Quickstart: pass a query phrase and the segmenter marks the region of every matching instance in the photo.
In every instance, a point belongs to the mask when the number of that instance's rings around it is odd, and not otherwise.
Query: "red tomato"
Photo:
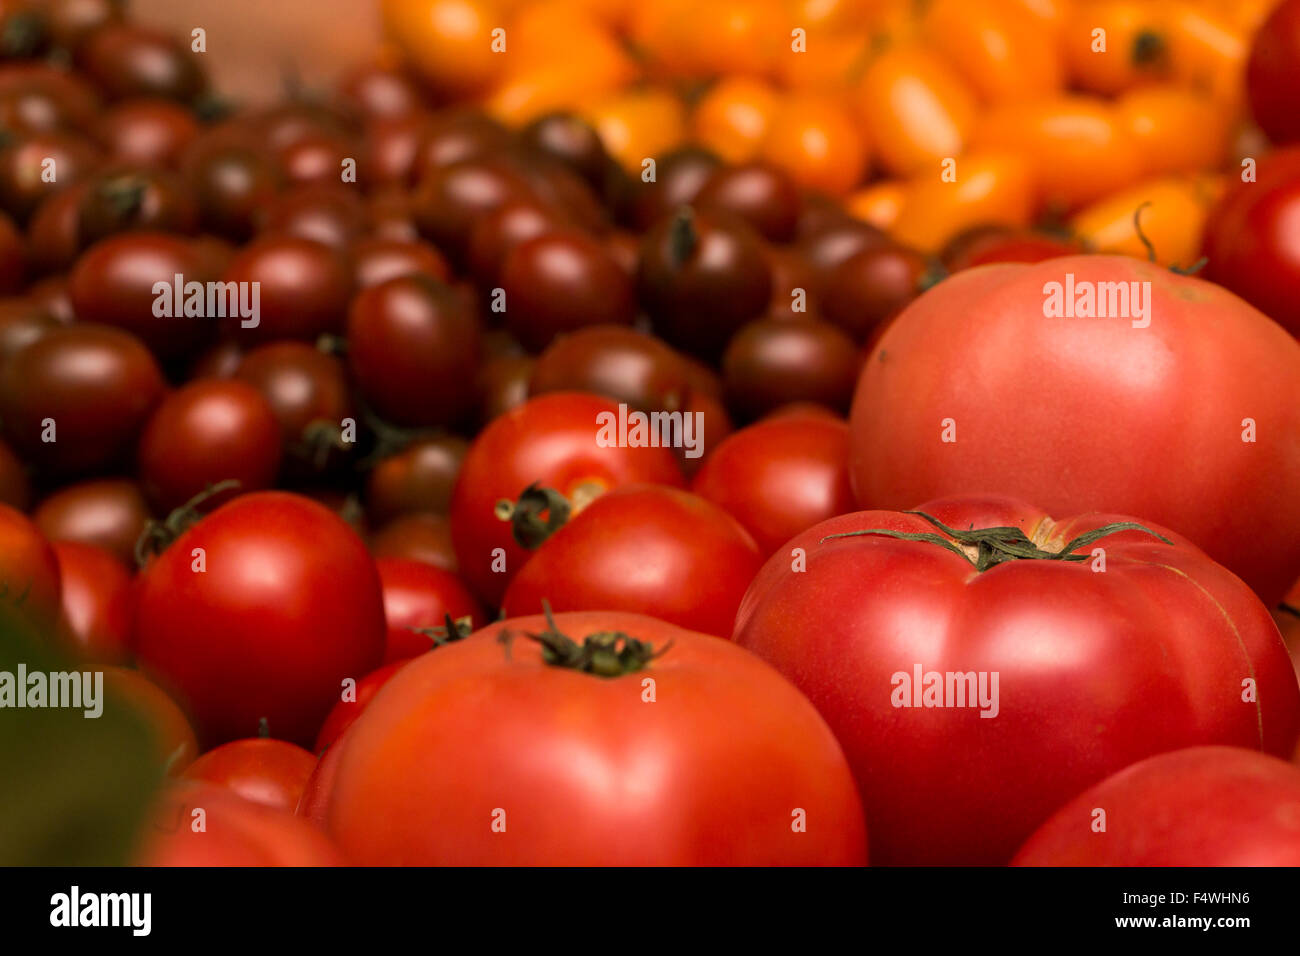
[[[350,698],[340,699],[330,711],[317,736],[314,749],[317,754],[324,754],[336,744],[374,698],[380,688],[408,662],[409,658],[385,664],[357,682]]]
[[[1270,756],[1236,747],[1194,747],[1147,758],[1105,779],[1065,805],[1035,832],[1012,861],[1017,866],[1092,866],[1195,867],[1300,866],[1300,769]]]
[[[307,782],[295,812],[297,816],[304,818],[323,830],[328,830],[329,801],[337,774],[337,768],[341,756],[344,739],[340,730],[340,735],[322,752],[315,769]],[[359,711],[348,720],[344,729],[359,715]]]
[[[205,782],[189,781],[172,785],[162,796],[152,813],[136,859],[140,866],[337,866],[345,864],[339,852],[319,830],[288,812],[248,801],[225,787]]]
[[[656,447],[623,447],[598,443],[602,414],[618,415],[618,404],[593,394],[560,392],[539,396],[497,417],[477,436],[466,455],[452,495],[451,531],[461,573],[476,594],[490,606],[498,605],[513,575],[527,562],[531,554],[512,537],[512,523],[497,516],[498,502],[515,502],[533,482],[561,493],[578,510],[593,497],[622,484],[645,482],[680,487],[685,483],[672,448]]]
[[[184,532],[140,573],[135,648],[144,667],[189,704],[202,738],[209,746],[255,733],[263,717],[276,737],[308,745],[337,697],[342,679],[368,673],[381,661],[384,644],[384,621],[379,577],[361,540],[341,518],[306,497],[280,492],[259,492],[237,497]]]
[[[1228,189],[1208,218],[1205,231],[1206,276],[1233,291],[1290,330],[1293,335],[1300,335],[1300,302],[1294,292],[1300,281],[1300,212],[1300,145],[1268,155],[1259,163],[1255,182],[1238,182]]]
[[[413,661],[391,680],[346,734],[328,802],[329,830],[346,852],[362,864],[516,865],[632,865],[861,864],[867,861],[861,807],[842,752],[812,707],[771,669],[730,643],[636,614],[600,612],[556,615],[553,631],[542,616],[508,620]],[[542,649],[528,634],[539,634],[566,665],[544,663]],[[618,642],[591,660],[592,642]],[[507,629],[515,638],[504,648],[498,638]]]
[[[31,516],[50,541],[76,541],[105,548],[125,565],[134,565],[136,544],[151,515],[139,485],[131,479],[103,479],[81,482],[64,486],[40,503]]]
[[[158,765],[161,771],[174,776],[195,760],[199,751],[198,742],[191,723],[175,700],[160,687],[138,671],[122,667],[108,666],[103,668],[106,697],[111,701],[116,700],[127,704],[146,719],[154,745]]]
[[[1029,265],[998,265],[960,272],[926,292],[892,323],[865,364],[851,416],[850,472],[860,506],[901,509],[934,497],[973,492],[1015,495],[1059,514],[1101,509],[1140,515],[1183,533],[1255,588],[1266,604],[1274,604],[1300,572],[1300,445],[1300,344],[1255,310],[1215,285],[1126,257],[1080,255]],[[1133,327],[1138,318],[1046,318],[1048,283],[1064,284],[1072,274],[1076,289],[1106,290],[1100,283],[1150,282],[1145,327]]]
[[[945,267],[951,272],[986,264],[1018,262],[1031,263],[1083,252],[1080,242],[1073,239],[1001,226],[985,226],[969,230],[957,236],[946,245],[940,256]]]
[[[412,657],[430,650],[437,645],[434,638],[416,629],[443,628],[448,614],[454,621],[467,617],[472,619],[471,629],[486,625],[488,618],[484,609],[455,574],[421,561],[396,558],[380,558],[376,563],[382,585],[387,634],[384,662],[389,663]]]
[[[1300,0],[1282,0],[1256,33],[1246,71],[1246,80],[1252,112],[1255,119],[1275,143],[1291,143],[1300,141],[1300,112],[1297,108],[1295,93],[1300,77]]]
[[[60,610],[60,570],[55,551],[32,521],[16,509],[0,503],[0,616],[15,610],[22,618],[46,624],[56,621]]]
[[[417,512],[398,516],[370,535],[369,546],[374,558],[401,558],[421,561],[451,572],[458,571],[456,556],[452,545],[449,519],[444,515],[426,512]]]
[[[693,480],[692,490],[731,513],[752,535],[766,558],[794,535],[826,519],[855,509],[848,473],[848,425],[836,416],[817,417],[803,416],[768,419],[733,433],[714,450]]]
[[[259,804],[293,812],[317,763],[312,753],[292,743],[268,738],[249,738],[229,742],[206,752],[196,760],[181,774],[182,778],[205,781],[225,786],[243,798]]]
[[[535,552],[526,565],[516,573],[504,597],[503,610],[507,617],[522,616],[541,609],[545,600],[557,611],[611,610],[650,615],[683,628],[723,637],[730,634],[738,604],[763,561],[752,537],[736,519],[703,497],[672,488],[636,485],[615,489],[599,497],[552,535]]]
[[[141,436],[138,453],[141,480],[147,495],[160,511],[167,512],[221,481],[236,480],[240,491],[252,491],[270,487],[275,481],[281,462],[281,428],[273,407],[257,388],[243,381],[210,379],[193,382],[170,394],[157,408]]]
[[[134,596],[131,574],[118,558],[103,548],[77,542],[60,541],[52,543],[60,569],[63,617],[74,645],[86,658],[103,663],[123,663],[129,660],[134,608]]]
[[[1152,754],[1200,744],[1228,744],[1288,755],[1300,729],[1300,690],[1270,614],[1241,581],[1175,533],[1147,524],[1171,543],[1139,530],[1121,530],[1091,542],[1082,535],[1128,519],[1098,513],[1056,522],[1029,505],[1005,498],[952,498],[920,506],[947,530],[913,514],[870,510],[825,521],[789,542],[805,552],[797,562],[784,553],[771,557],[748,592],[737,617],[735,641],[772,663],[811,698],[843,744],[864,797],[874,859],[881,863],[1004,864],[1037,825],[1070,797],[1116,770]],[[975,552],[1001,559],[979,571]],[[939,535],[939,540],[905,540],[888,534]],[[1081,555],[1076,561],[1049,558],[1061,553]]]

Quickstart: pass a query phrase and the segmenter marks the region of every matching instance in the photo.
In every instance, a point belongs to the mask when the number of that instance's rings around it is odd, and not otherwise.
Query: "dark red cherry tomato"
[[[845,331],[857,342],[865,342],[874,331],[898,313],[939,277],[933,265],[924,255],[907,247],[892,244],[864,249],[848,257],[829,273],[819,299],[820,311],[826,319]]]
[[[852,399],[861,363],[859,351],[855,343],[836,326],[817,320],[760,319],[747,325],[737,333],[728,346],[722,362],[728,407],[743,418],[757,418],[782,405],[797,401],[813,401],[846,415]]]
[[[22,510],[27,508],[31,498],[31,485],[23,464],[4,441],[0,441],[0,503]]]
[[[413,200],[413,211],[421,233],[432,241],[459,267],[464,266],[473,226],[480,218],[512,200],[529,197],[533,193],[528,180],[512,165],[501,159],[472,159],[433,169],[420,183]]]
[[[231,262],[222,277],[225,282],[258,283],[260,291],[260,317],[256,326],[243,326],[239,319],[227,320],[233,335],[246,345],[287,338],[314,341],[320,334],[341,332],[354,285],[351,264],[343,253],[322,243],[295,236],[267,235],[250,242]]]
[[[693,203],[701,210],[718,209],[744,219],[765,238],[773,242],[789,242],[795,238],[802,200],[798,188],[788,173],[767,163],[757,161],[739,165],[719,168],[705,181]]]
[[[97,87],[112,99],[142,96],[157,96],[184,102],[191,101],[206,89],[206,78],[199,64],[198,55],[189,50],[188,45],[168,34],[136,25],[108,24],[89,35],[77,51],[77,64]]]
[[[684,408],[690,388],[686,365],[678,354],[654,336],[620,326],[593,326],[559,337],[537,359],[530,383],[530,394],[536,395],[560,391],[582,391],[600,394],[645,411],[674,411]]]
[[[401,515],[416,512],[448,513],[452,489],[468,446],[464,439],[451,435],[415,439],[399,451],[376,462],[367,478],[365,495],[368,514],[376,524],[383,524]]]
[[[167,99],[145,97],[121,101],[110,108],[96,122],[97,137],[111,158],[119,161],[151,167],[177,168],[185,151],[199,134],[199,124],[193,112]]]
[[[151,516],[151,511],[137,482],[126,478],[111,478],[86,481],[65,486],[52,494],[39,504],[33,514],[33,519],[47,538],[53,542],[67,541],[93,545],[104,549],[125,565],[134,564],[136,545]]]
[[[354,188],[337,182],[301,184],[287,190],[269,203],[260,219],[262,231],[310,239],[338,249],[346,248],[369,228],[365,205]]]
[[[422,274],[445,282],[451,280],[451,269],[444,256],[432,244],[418,240],[406,240],[378,237],[363,237],[353,242],[350,251],[354,263],[357,289],[364,289],[398,277],[414,274]]]
[[[375,558],[400,558],[421,561],[451,572],[457,571],[458,564],[451,537],[450,521],[445,515],[428,512],[414,512],[399,516],[374,532],[369,538],[369,547]]]

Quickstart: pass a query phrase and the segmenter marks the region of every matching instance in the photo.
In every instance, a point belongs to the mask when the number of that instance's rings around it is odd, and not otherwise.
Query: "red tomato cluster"
[[[1036,163],[1036,186],[1079,207],[1129,180],[1137,160],[1098,165],[1072,136],[1115,135],[1108,111],[1152,119],[1170,94],[1135,64],[1058,63],[1014,25],[1029,14],[935,2],[924,18],[925,48],[890,47],[855,86],[873,143],[799,75],[751,136],[752,74],[776,69],[761,36],[782,17],[777,1],[710,12],[717,46],[649,9],[619,20],[657,70],[710,75],[690,144],[672,122],[640,163],[666,110],[656,90],[625,93],[620,111],[539,108],[631,75],[604,26],[586,31],[582,84],[533,63],[491,83],[492,58],[419,15],[440,0],[394,0],[381,6],[412,62],[355,68],[331,94],[238,110],[216,99],[187,40],[130,23],[116,3],[17,3],[41,30],[0,35],[0,615],[36,627],[71,664],[105,671],[110,706],[142,716],[163,787],[130,862],[148,865],[442,865],[1300,864],[1300,694],[1300,558],[1300,129],[1280,90],[1300,75],[1300,2],[1286,0],[1260,34],[1241,79],[1263,133],[1277,142],[1219,196],[1204,226],[1205,275],[1098,249],[1078,220],[1074,234],[999,212],[986,195],[933,236],[881,230],[888,181],[844,200],[874,156],[909,182],[910,211],[947,208],[922,171],[983,103],[989,152],[961,158],[999,182]],[[1042,110],[1017,101],[1017,71],[959,41],[982,18],[1040,82],[1090,91]],[[521,8],[510,23],[530,59],[552,41],[550,19]],[[1027,130],[1064,148],[1074,163],[1014,154]],[[944,93],[949,59],[981,82]],[[467,31],[490,23],[490,4],[465,3]],[[1145,36],[1124,2],[1106,14]]]

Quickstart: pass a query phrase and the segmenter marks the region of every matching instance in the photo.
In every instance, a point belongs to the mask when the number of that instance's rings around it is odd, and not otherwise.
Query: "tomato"
[[[725,636],[730,632],[736,608],[762,559],[752,538],[734,518],[706,499],[674,488],[633,485],[612,490],[591,502],[581,513],[547,538],[511,580],[502,603],[506,617],[520,616],[542,607],[545,600],[558,611],[613,610],[655,615],[658,619],[703,633]]]
[[[409,274],[365,289],[352,300],[347,323],[349,369],[364,398],[380,416],[399,424],[421,426],[453,425],[469,414],[476,397],[459,376],[477,365],[481,348],[479,322],[465,297],[452,287],[426,276]]]
[[[334,706],[324,722],[316,739],[314,750],[317,754],[328,754],[374,698],[381,687],[407,663],[410,659],[400,659],[384,665],[357,681],[351,697],[340,699]],[[309,796],[313,788],[313,781],[309,781],[303,797]],[[313,778],[318,775],[320,768],[313,772]]]
[[[377,237],[365,237],[352,242],[351,253],[356,269],[356,284],[359,290],[405,275],[422,274],[443,281],[451,279],[450,267],[445,258],[431,244],[417,240],[405,240]]]
[[[532,395],[561,391],[585,391],[603,395],[644,411],[681,409],[686,401],[690,387],[687,368],[681,357],[659,339],[633,329],[617,326],[592,326],[558,338],[540,355],[532,369],[529,391]]]
[[[159,405],[141,435],[138,453],[139,472],[145,493],[159,512],[165,513],[180,506],[209,487],[231,479],[240,484],[225,495],[272,487],[278,474],[282,455],[280,428],[274,408],[256,388],[242,381],[209,379],[193,382],[173,392]]]
[[[1300,769],[1275,758],[1240,748],[1205,746],[1148,757],[1105,779],[1066,804],[1034,833],[1011,862],[1019,866],[1100,866],[1293,867],[1300,864]],[[1098,830],[1098,808],[1104,810],[1105,830]]]
[[[208,282],[218,278],[202,247],[186,238],[159,231],[123,233],[97,241],[79,258],[70,275],[69,292],[79,321],[115,326],[139,337],[164,362],[193,354],[216,334],[216,316],[207,314],[207,296],[203,298],[203,315],[184,314],[184,289],[180,309],[176,308],[175,275],[181,275],[183,284]],[[166,290],[161,293],[154,287],[163,282]]]
[[[843,261],[830,273],[820,298],[821,309],[826,318],[850,334],[856,341],[864,341],[882,323],[892,318],[939,277],[931,261],[915,249],[893,243],[859,251]]]
[[[399,558],[421,561],[451,572],[458,571],[458,562],[451,538],[450,521],[445,515],[429,512],[411,512],[395,518],[374,532],[369,538],[369,547],[375,558]]]
[[[468,269],[480,288],[490,290],[499,285],[501,269],[507,256],[515,246],[568,225],[567,219],[551,206],[536,199],[529,198],[507,202],[482,216],[474,225],[471,231],[466,259]]]
[[[432,169],[421,181],[413,197],[413,212],[421,234],[430,240],[459,268],[464,266],[473,229],[478,220],[512,201],[535,197],[529,182],[521,170],[503,157],[460,160]]]
[[[40,470],[67,475],[107,469],[125,458],[165,388],[161,373],[149,351],[131,334],[106,326],[83,324],[51,330],[10,358],[0,379],[0,420],[15,451]]]
[[[467,441],[456,436],[448,435],[415,439],[399,451],[376,462],[367,477],[365,496],[368,516],[378,524],[415,512],[431,512],[445,515],[449,511],[452,488],[468,447]]]
[[[867,139],[853,113],[835,97],[817,93],[794,93],[778,101],[760,147],[760,155],[792,177],[799,186],[837,196],[846,194],[862,180],[868,166],[872,142]]]
[[[63,323],[46,309],[45,304],[32,298],[7,298],[0,301],[0,364],[51,329],[59,327]]]
[[[593,325],[630,325],[636,317],[636,301],[632,279],[603,244],[575,230],[553,230],[515,244],[504,257],[498,279],[504,295],[505,326],[529,349],[539,352],[560,335]]]
[[[252,802],[219,785],[196,780],[171,785],[160,797],[143,835],[136,859],[137,865],[195,867],[224,866],[279,866],[292,867],[345,865],[338,851],[317,828],[283,810]],[[202,810],[203,828],[198,828],[197,810]]]
[[[345,852],[362,864],[521,865],[861,864],[866,861],[865,836],[857,794],[839,748],[809,704],[772,670],[730,643],[638,615],[599,611],[509,620],[413,661],[392,678],[352,727],[344,740],[328,802],[328,828]],[[583,647],[614,640],[622,658],[606,678],[583,670]],[[569,666],[544,663],[542,649],[528,634],[539,634],[569,660]],[[508,649],[497,640],[504,630],[514,636]],[[634,738],[637,759],[628,763],[629,737]]]
[[[6,61],[0,68],[0,124],[11,133],[47,132],[83,128],[91,125],[102,105],[95,89],[77,74],[41,61],[15,62],[6,55]],[[24,31],[10,20],[5,26],[6,36],[0,43],[10,40],[10,30],[14,35]]]
[[[241,288],[252,289],[255,282],[259,291],[258,312],[255,325],[245,326],[246,318],[232,317],[227,320],[227,327],[243,342],[258,343],[287,338],[313,341],[323,333],[341,333],[353,287],[352,264],[341,251],[310,239],[285,235],[268,235],[259,238],[244,247],[229,264],[222,278],[222,282],[248,283]]]
[[[1220,167],[1228,149],[1231,117],[1220,104],[1204,93],[1174,83],[1139,87],[1124,94],[1117,102],[1120,121],[1137,143],[1144,174],[1187,173]]]
[[[57,541],[52,544],[60,570],[62,614],[73,646],[84,658],[97,662],[118,664],[129,660],[134,611],[134,597],[131,574],[118,558],[103,548],[77,542]]]
[[[744,220],[719,212],[698,212],[686,207],[656,224],[644,237],[637,279],[640,301],[667,342],[707,358],[720,354],[731,335],[747,321],[757,317],[768,305],[771,295],[771,268],[757,233]]]
[[[12,220],[0,213],[0,294],[8,295],[16,293],[22,289],[27,268],[27,253],[24,247],[23,238]]]
[[[889,239],[883,231],[868,223],[841,217],[818,225],[803,234],[797,247],[811,274],[811,282],[808,289],[813,298],[819,301],[824,297],[832,272],[853,255],[866,249],[889,245]]]
[[[1063,83],[1064,71],[1059,52],[1051,37],[1035,22],[1026,18],[1013,2],[1006,0],[936,0],[926,8],[920,31],[921,38],[961,73],[984,102],[1001,102],[1024,99],[1059,90]]]
[[[207,134],[196,139],[183,154],[181,170],[194,191],[203,225],[215,233],[236,240],[245,240],[253,234],[257,218],[274,197],[281,183],[282,174],[272,158],[262,151],[236,139]]]
[[[983,225],[968,229],[949,240],[939,255],[942,264],[951,273],[979,265],[1016,262],[1031,263],[1081,253],[1085,250],[1076,239],[1002,226]]]
[[[6,443],[0,440],[0,503],[21,510],[26,510],[31,496],[30,482],[23,464],[14,454]]]
[[[55,622],[59,614],[61,589],[59,565],[54,550],[33,522],[16,509],[0,504],[0,610],[16,610],[23,618],[47,625]]]
[[[295,810],[309,777],[316,767],[317,760],[309,751],[289,742],[268,738],[246,738],[225,743],[201,755],[180,774],[181,778],[220,785],[251,802],[291,812]]]
[[[1280,144],[1300,142],[1300,119],[1295,108],[1294,91],[1300,69],[1300,1],[1284,0],[1276,6],[1255,35],[1247,67],[1246,78],[1252,115],[1273,141]]]
[[[696,105],[691,118],[692,139],[731,164],[745,162],[755,158],[766,135],[776,111],[779,95],[768,83],[756,78],[736,76],[721,78],[705,92]]]
[[[340,171],[348,159],[357,162],[358,179],[364,189],[370,185],[368,177],[368,158],[364,154],[364,143],[359,143],[353,138],[325,133],[316,133],[302,137],[278,150],[276,157],[287,181],[299,185],[327,185],[339,183]]]
[[[337,249],[347,249],[362,238],[369,225],[365,203],[353,186],[334,181],[299,183],[279,194],[257,217],[261,232],[289,235],[312,240]]]
[[[512,536],[512,523],[497,516],[498,502],[515,502],[530,484],[537,483],[560,493],[578,508],[595,496],[625,483],[647,482],[679,487],[685,484],[672,449],[661,447],[622,447],[597,441],[603,415],[619,415],[616,402],[587,393],[561,392],[537,397],[493,420],[470,445],[452,494],[451,531],[461,573],[474,592],[489,606],[497,606],[511,579],[531,556]]]
[[[809,401],[822,404],[841,413],[847,412],[861,363],[854,341],[842,330],[831,324],[815,319],[768,318],[749,323],[732,338],[722,359],[727,405],[740,417],[751,419],[760,417],[775,408],[794,401]]]
[[[298,477],[315,475],[336,469],[355,442],[356,416],[345,366],[340,359],[306,343],[278,342],[254,348],[243,356],[233,377],[256,388],[266,400],[278,421],[290,473]],[[349,420],[352,433],[348,438]]]
[[[490,0],[383,0],[380,7],[386,36],[411,57],[412,64],[429,84],[445,94],[462,95],[480,91],[497,75],[498,65],[493,53],[491,31],[503,22],[498,2]]]
[[[14,138],[0,146],[0,207],[18,220],[25,221],[40,202],[84,179],[97,165],[100,159],[99,149],[84,135],[69,132],[53,131],[28,133]],[[52,182],[48,181],[47,168],[54,168],[57,178]]]
[[[1300,304],[1293,293],[1300,278],[1300,237],[1294,225],[1300,210],[1300,145],[1266,155],[1257,168],[1257,181],[1233,183],[1211,213],[1205,231],[1206,276],[1246,299],[1292,332],[1300,335]]]
[[[155,683],[136,670],[115,666],[103,666],[106,707],[113,707],[117,703],[124,703],[145,718],[151,735],[158,767],[165,774],[174,776],[195,760],[199,751],[197,739],[189,720],[174,699]]]
[[[303,497],[280,492],[259,492],[240,496],[191,526],[139,574],[135,648],[143,668],[189,703],[202,739],[210,745],[250,735],[264,718],[277,738],[309,745],[335,698],[343,678],[370,672],[382,658],[384,642],[383,606],[378,574],[360,539],[339,516]]]
[[[848,425],[834,416],[813,418],[786,416],[764,420],[735,432],[718,445],[692,480],[692,490],[732,514],[754,538],[764,559],[769,556],[793,536],[826,519],[853,510],[855,505],[848,475]]]
[[[458,635],[445,633],[439,637],[421,632],[445,627],[448,616],[459,626],[461,619],[470,618],[471,628],[485,625],[488,620],[486,612],[455,574],[421,561],[396,558],[379,558],[376,563],[382,585],[387,634],[384,664],[415,656],[435,648],[440,641],[455,640]]]
[[[1095,0],[1068,5],[1064,14],[1063,33],[1065,66],[1072,85],[1090,92],[1113,95],[1134,87],[1141,83],[1164,79],[1171,73],[1170,41],[1166,11],[1169,5],[1138,0]]]
[[[863,793],[875,860],[882,863],[996,864],[1006,862],[1035,826],[1074,794],[1141,757],[1186,746],[1219,742],[1288,755],[1300,728],[1300,689],[1269,613],[1242,582],[1178,535],[1147,524],[1150,533],[1113,527],[1101,538],[1082,537],[1132,519],[1098,513],[1058,521],[1014,499],[967,497],[933,501],[918,508],[943,526],[914,513],[869,511],[832,518],[795,537],[763,567],[738,612],[734,640],[771,663],[812,699],[841,742]],[[923,535],[934,540],[900,539],[896,534]]]
[[[408,116],[422,109],[424,97],[416,80],[402,69],[382,63],[361,63],[349,68],[339,81],[335,93],[335,104],[340,111],[350,116],[369,119],[394,119]]]
[[[1184,177],[1166,177],[1161,179],[1145,181],[1127,189],[1121,190],[1080,210],[1070,221],[1072,231],[1092,251],[1148,258],[1148,249],[1141,237],[1147,238],[1159,264],[1191,268],[1197,259],[1203,231],[1213,197],[1208,184]],[[1135,219],[1141,224],[1140,236]]]
[[[1116,508],[1171,527],[1189,537],[1273,603],[1300,574],[1300,505],[1285,489],[1300,474],[1300,346],[1280,328],[1223,289],[1137,260],[1103,255],[966,270],[933,287],[893,321],[865,365],[854,403],[849,467],[861,506],[891,508],[975,489],[1036,499],[1057,512]],[[1128,306],[1134,318],[1046,317],[1049,283],[1064,284],[1069,274],[1077,296],[1101,283],[1151,283],[1143,310]],[[1109,312],[1123,311],[1123,300],[1107,298]],[[1178,410],[1176,416],[1152,414],[1155,408]]]
[[[168,100],[145,97],[121,101],[105,111],[96,123],[97,137],[103,144],[109,156],[117,160],[145,166],[177,167],[185,151],[198,135],[200,126],[192,111]]]
[[[206,89],[206,78],[195,55],[178,40],[168,34],[131,24],[108,24],[90,34],[77,51],[77,65],[105,95],[112,99],[142,96],[158,96],[185,102],[191,101]]]
[[[681,206],[693,203],[706,182],[723,165],[718,156],[701,147],[688,145],[671,151],[657,160],[654,181],[647,183],[639,177],[626,177],[623,181],[623,193],[620,197],[626,218],[638,231],[644,231],[656,225],[667,216],[677,213]]]
[[[700,209],[718,208],[744,219],[766,239],[773,242],[789,242],[795,237],[802,200],[795,181],[788,172],[764,162],[755,161],[722,168],[709,177],[695,199]]]
[[[133,566],[135,559],[135,546],[151,516],[151,512],[138,483],[130,478],[93,480],[67,485],[45,498],[34,511],[32,518],[50,542],[67,541],[93,545],[106,550],[125,566]]]
[[[681,145],[685,138],[687,120],[681,98],[673,91],[655,87],[647,87],[612,93],[582,113],[597,130],[606,149],[623,169],[639,174],[645,159],[658,157]]]

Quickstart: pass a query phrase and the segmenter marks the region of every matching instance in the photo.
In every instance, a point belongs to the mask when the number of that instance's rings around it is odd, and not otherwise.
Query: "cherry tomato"
[[[59,564],[63,618],[73,645],[81,656],[96,662],[118,664],[130,659],[130,644],[133,627],[134,599],[131,574],[117,557],[103,548],[77,542],[55,541],[52,545]]]
[[[260,306],[257,326],[245,326],[238,316],[226,321],[242,342],[257,343],[286,338],[312,341],[321,334],[342,332],[348,303],[353,289],[352,265],[343,253],[322,243],[296,236],[269,235],[258,238],[243,248],[225,270],[222,281],[259,285]]]
[[[751,162],[722,168],[713,173],[701,188],[694,202],[701,209],[717,208],[744,219],[766,239],[773,242],[789,242],[795,237],[802,200],[795,181],[787,172],[765,162]]]
[[[687,368],[681,357],[655,337],[622,326],[593,326],[560,337],[545,350],[533,366],[529,389],[531,396],[561,391],[583,391],[603,395],[644,411],[683,409],[690,388]]]
[[[431,512],[444,515],[449,511],[452,489],[468,447],[466,440],[455,436],[447,435],[414,439],[399,451],[376,462],[367,477],[365,496],[368,515],[377,524],[382,524],[402,515],[417,512]]]
[[[333,747],[374,698],[380,688],[411,659],[402,659],[384,665],[357,681],[352,695],[337,702],[322,725],[314,746],[314,752],[328,756]],[[319,778],[322,768],[318,765],[304,792],[304,800],[311,798],[313,789],[321,785]],[[304,812],[301,800],[298,815],[312,815]],[[319,764],[325,763],[323,755]]]
[[[0,503],[25,511],[31,498],[31,486],[24,466],[5,442],[0,441]]]
[[[110,23],[91,33],[77,51],[77,64],[97,87],[112,99],[142,96],[157,96],[184,102],[191,101],[206,89],[206,78],[193,53],[170,35],[136,25]]]
[[[824,316],[858,341],[865,341],[873,331],[903,309],[937,278],[933,265],[927,257],[907,246],[892,244],[862,250],[846,259],[830,273],[820,299],[821,310]]]
[[[396,558],[380,558],[376,562],[382,584],[387,634],[384,664],[412,657],[435,648],[441,642],[458,639],[458,634],[435,636],[420,631],[444,627],[448,616],[455,622],[471,617],[472,629],[486,625],[487,613],[455,574],[422,561]]]
[[[6,614],[15,613],[24,619],[47,627],[58,619],[60,606],[60,575],[57,557],[52,547],[32,521],[20,512],[6,505],[0,505],[0,610]]]
[[[836,326],[816,319],[791,320],[778,318],[757,320],[743,327],[731,340],[722,361],[728,407],[741,418],[754,419],[788,402],[809,401],[819,403],[842,413],[847,412],[861,363],[857,347],[851,338]]]
[[[457,571],[458,563],[452,541],[449,519],[445,515],[429,512],[413,512],[396,517],[370,536],[369,547],[375,558],[400,558],[421,561],[451,572]]]
[[[1247,67],[1246,80],[1249,92],[1251,110],[1256,120],[1273,141],[1281,145],[1300,141],[1300,118],[1297,118],[1293,96],[1288,91],[1294,90],[1300,63],[1300,4],[1293,0],[1285,0],[1276,6],[1257,32]]]
[[[451,280],[451,269],[444,256],[431,244],[417,240],[406,240],[378,237],[364,237],[352,242],[351,255],[355,265],[356,285],[358,289],[368,288],[394,278],[415,274],[425,275],[444,282]]]
[[[186,150],[200,132],[198,122],[191,111],[167,99],[143,97],[121,101],[105,111],[96,123],[97,137],[103,144],[109,156],[119,161],[151,167],[177,167]]]
[[[202,781],[223,786],[239,796],[254,803],[291,812],[295,810],[309,777],[316,767],[317,759],[308,751],[287,741],[268,738],[246,738],[225,743],[201,755],[179,775],[184,779]]]
[[[33,513],[33,520],[51,542],[67,541],[95,546],[106,550],[125,566],[133,566],[135,559],[135,546],[152,514],[138,483],[133,479],[112,478],[86,481],[62,487],[43,500]]]

